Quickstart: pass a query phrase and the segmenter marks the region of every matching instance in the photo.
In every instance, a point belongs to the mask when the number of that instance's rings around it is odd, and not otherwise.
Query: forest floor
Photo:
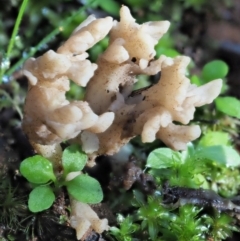
[[[60,216],[69,215],[68,210],[62,211],[61,207],[67,207],[69,203],[68,198],[64,189],[58,196],[53,206],[48,212],[44,212],[37,215],[32,215],[28,210],[26,204],[28,195],[30,188],[25,180],[19,173],[19,166],[22,160],[34,154],[33,150],[21,128],[21,123],[19,114],[14,107],[9,106],[0,109],[0,203],[4,202],[7,195],[13,200],[9,205],[14,205],[11,210],[12,213],[2,213],[0,220],[0,240],[25,240],[26,231],[30,240],[41,240],[45,241],[58,240],[66,240],[71,241],[76,240],[75,231],[65,224],[64,219],[61,225],[58,221]],[[240,98],[240,0],[234,0],[234,7],[228,8],[217,6],[214,13],[212,13],[206,9],[206,11],[197,12],[192,9],[185,9],[182,20],[177,30],[188,37],[188,47],[182,47],[181,42],[176,43],[177,50],[183,54],[192,57],[196,64],[195,72],[198,73],[201,67],[206,61],[214,59],[222,59],[229,65],[229,73],[227,77],[229,88],[228,94]],[[17,100],[22,101],[27,88],[27,81],[25,77],[21,75],[21,71],[19,70],[13,73],[14,79],[19,85],[22,90],[18,92],[20,96],[17,96],[12,84],[8,83],[0,85],[0,90],[4,90],[13,98]],[[104,192],[111,192],[108,189],[110,179],[111,165],[107,161],[103,161],[100,156],[99,163],[104,163],[102,168],[94,168],[93,175],[98,178],[103,176],[103,168],[107,178],[99,180],[103,187]],[[101,218],[107,216],[111,224],[115,223],[116,215],[113,211],[106,207],[95,207],[98,213]],[[89,241],[106,240],[110,240],[104,233],[101,237],[93,232],[87,239]],[[232,238],[227,240],[239,240],[239,234]],[[10,217],[2,218],[8,214]],[[109,200],[103,200],[107,203]],[[23,221],[22,217],[26,218]]]

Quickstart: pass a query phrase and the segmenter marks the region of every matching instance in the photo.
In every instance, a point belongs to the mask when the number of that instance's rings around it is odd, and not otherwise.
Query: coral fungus
[[[189,57],[181,56],[170,58],[163,55],[156,59],[154,47],[162,36],[168,30],[170,23],[166,21],[148,22],[141,25],[137,24],[126,6],[123,6],[120,11],[120,21],[114,21],[109,17],[101,19],[95,19],[92,15],[80,25],[63,45],[55,52],[50,50],[42,56],[36,59],[29,59],[24,65],[24,74],[29,78],[29,89],[24,108],[23,128],[34,145],[53,145],[62,141],[75,138],[75,141],[81,142],[84,150],[93,158],[103,153],[111,155],[115,153],[134,136],[141,135],[143,142],[151,142],[158,138],[173,149],[180,150],[184,149],[187,143],[199,137],[201,129],[196,125],[185,126],[194,116],[195,108],[212,102],[220,92],[222,84],[220,78],[200,87],[191,84],[189,79],[185,76],[186,68],[190,61]],[[91,47],[109,33],[110,38],[108,49],[98,58],[97,65],[86,59],[88,55],[85,51]],[[137,81],[137,75],[141,74],[148,75],[155,75],[161,71],[160,80],[156,84],[137,92],[133,92],[133,86]],[[81,86],[87,87],[84,101],[78,100],[70,102],[64,97],[69,88],[69,79]],[[178,126],[172,122],[182,123]]]
[[[223,80],[218,79],[199,87],[190,83],[189,79],[185,76],[186,68],[190,61],[189,57],[181,56],[170,58],[163,55],[156,59],[154,47],[162,36],[168,30],[170,23],[166,21],[148,22],[141,25],[137,24],[126,6],[122,6],[120,13],[120,21],[113,21],[111,17],[96,19],[92,16],[86,19],[73,33],[70,37],[56,52],[50,50],[36,59],[32,58],[25,63],[23,70],[29,81],[29,87],[24,108],[23,129],[28,136],[36,151],[55,162],[55,167],[61,159],[61,148],[59,144],[63,141],[71,139],[82,144],[83,149],[93,161],[96,156],[103,154],[111,155],[117,153],[119,149],[137,135],[141,135],[142,142],[151,142],[158,138],[173,149],[180,150],[184,149],[187,143],[199,137],[201,132],[199,126],[195,125],[186,126],[194,116],[195,108],[212,102],[220,92]],[[77,231],[77,235],[80,240],[90,228],[100,233],[109,228],[106,219],[100,220],[89,205],[72,200],[71,224]],[[108,47],[95,64],[86,59],[89,55],[85,52],[109,33],[110,38]],[[160,80],[155,84],[141,90],[133,91],[134,84],[138,81],[137,76],[141,74],[150,76],[157,74],[161,72]],[[69,88],[69,80],[73,81],[78,85],[86,88],[84,100],[75,100],[71,102],[67,100],[65,95]],[[87,164],[92,165],[94,161]]]

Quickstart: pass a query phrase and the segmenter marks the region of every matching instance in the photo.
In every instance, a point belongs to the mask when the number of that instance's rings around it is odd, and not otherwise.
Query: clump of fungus
[[[120,12],[120,22],[114,21],[113,27],[110,33],[110,42],[109,46],[106,50],[99,58],[97,62],[98,68],[87,86],[85,98],[95,113],[100,114],[110,111],[115,113],[115,117],[113,122],[109,128],[104,132],[95,134],[99,143],[99,149],[93,153],[93,157],[102,154],[106,154],[111,155],[115,153],[134,136],[141,135],[143,142],[151,142],[158,138],[174,149],[179,150],[185,149],[187,143],[199,137],[200,133],[200,126],[186,126],[173,124],[173,121],[177,121],[183,124],[188,124],[193,117],[194,113],[196,107],[212,102],[220,92],[222,84],[222,80],[215,80],[201,87],[196,86],[191,84],[189,79],[185,76],[186,68],[190,61],[189,57],[181,56],[174,58],[169,58],[161,55],[159,59],[154,59],[155,53],[154,46],[162,36],[168,29],[170,24],[168,21],[150,22],[138,25],[132,17],[128,8],[123,6]],[[154,75],[161,72],[161,77],[157,84],[138,92],[133,92],[133,84],[137,82],[136,75],[143,74],[150,75]],[[84,140],[82,140],[84,147]]]
[[[25,63],[23,70],[29,81],[29,88],[24,109],[23,129],[28,136],[36,151],[54,161],[59,158],[61,150],[59,143],[66,140],[73,139],[81,143],[84,151],[88,154],[92,161],[88,165],[92,165],[95,157],[102,154],[112,155],[137,135],[141,135],[143,142],[152,142],[157,138],[162,140],[167,145],[176,150],[184,150],[188,142],[198,138],[201,132],[199,126],[195,125],[186,126],[194,116],[195,108],[212,102],[219,95],[222,85],[222,80],[218,79],[199,87],[191,84],[189,79],[185,76],[186,68],[190,61],[188,57],[182,56],[170,58],[163,55],[156,59],[154,47],[162,36],[168,30],[170,23],[166,21],[148,22],[141,25],[137,24],[126,6],[122,6],[120,13],[120,21],[113,21],[111,17],[96,20],[92,15],[80,25],[63,45],[55,52],[51,50],[36,59],[32,58]],[[102,232],[107,226],[99,231],[85,214],[80,215],[79,204],[74,203],[75,210],[72,215],[72,226],[76,228],[79,238],[83,237],[85,231],[91,227],[97,231]],[[110,38],[108,48],[98,59],[96,65],[85,58],[89,55],[85,52],[109,33]],[[140,74],[155,75],[161,72],[160,80],[154,85],[138,91],[133,91],[133,85],[138,81],[136,76]],[[70,102],[64,97],[69,88],[69,80],[73,81],[80,86],[86,87],[86,92],[84,100],[77,100]],[[83,231],[79,230],[79,222],[84,227]],[[178,126],[172,122],[182,123]],[[50,154],[48,150],[52,150],[54,154]]]

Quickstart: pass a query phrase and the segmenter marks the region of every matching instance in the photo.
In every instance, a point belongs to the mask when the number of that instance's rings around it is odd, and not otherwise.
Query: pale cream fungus
[[[195,108],[210,103],[219,95],[222,85],[222,79],[214,80],[200,87],[193,85],[185,75],[187,66],[190,61],[190,57],[182,56],[171,58],[162,55],[156,60],[154,47],[166,32],[171,24],[167,21],[148,22],[141,25],[137,24],[126,6],[122,6],[120,13],[120,22],[109,17],[97,19],[93,16],[88,17],[84,22],[80,24],[66,42],[56,51],[50,50],[38,58],[32,58],[26,61],[23,70],[29,81],[29,87],[24,108],[23,129],[29,138],[36,152],[52,160],[56,166],[61,160],[61,151],[60,142],[68,140],[80,143],[89,157],[89,165],[93,165],[95,157],[102,154],[107,155],[112,155],[118,152],[120,148],[136,136],[140,134],[143,142],[151,142],[159,138],[167,145],[176,150],[184,150],[187,143],[194,140],[200,136],[201,131],[199,125],[187,125],[194,116]],[[91,228],[100,233],[108,228],[107,220],[101,220],[94,214],[89,205],[72,200],[71,224],[77,231],[78,240],[82,238]],[[109,33],[109,46],[99,57],[96,64],[87,60],[88,55],[86,51],[106,36]],[[133,92],[133,86],[138,80],[137,75],[155,75],[161,72],[161,77],[157,84],[137,92]],[[67,101],[65,94],[69,89],[70,80],[87,89],[84,100]],[[83,213],[79,209],[88,211]],[[179,125],[173,124],[178,121]]]

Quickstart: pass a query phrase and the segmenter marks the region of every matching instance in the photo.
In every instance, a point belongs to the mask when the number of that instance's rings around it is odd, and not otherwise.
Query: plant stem
[[[0,94],[5,96],[9,102],[13,105],[13,109],[14,107],[15,109],[18,113],[20,117],[21,121],[23,118],[23,116],[22,111],[18,104],[5,90],[1,90],[0,88]],[[1,110],[1,105],[0,108]]]
[[[9,43],[8,46],[7,52],[5,58],[1,61],[8,61],[10,59],[10,55],[13,48],[14,47],[15,39],[17,35],[21,21],[27,5],[28,1],[29,0],[23,0],[15,23],[11,38]],[[2,78],[4,74],[6,69],[2,67],[1,69],[0,78],[0,85],[2,82]]]

